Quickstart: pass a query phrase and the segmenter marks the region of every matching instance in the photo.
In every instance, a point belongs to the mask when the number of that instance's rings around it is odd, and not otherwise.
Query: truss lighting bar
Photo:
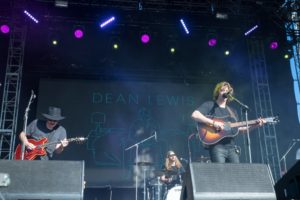
[[[100,28],[102,28],[109,24],[110,23],[115,20],[115,17],[112,17],[102,23],[100,24]]]
[[[24,10],[24,13],[32,20],[36,23],[39,23],[39,21],[34,17],[26,10]]]
[[[180,19],[180,21],[187,35],[188,33],[189,35],[189,31],[183,19]]]
[[[247,36],[252,32],[258,28],[258,25],[256,25],[250,29],[246,32],[245,31],[244,35]]]

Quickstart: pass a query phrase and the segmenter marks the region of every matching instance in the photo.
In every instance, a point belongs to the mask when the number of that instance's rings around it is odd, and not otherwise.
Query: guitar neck
[[[60,141],[54,141],[56,142],[45,143],[47,144],[40,145],[40,147],[44,147],[43,148],[48,146],[60,143]],[[69,142],[75,141],[73,140],[75,139],[71,138],[66,140]]]
[[[230,127],[234,128],[246,126],[247,124],[247,122],[245,121],[241,121],[243,122],[235,122],[230,124]],[[253,125],[257,124],[257,120],[249,120],[248,123],[248,125]]]

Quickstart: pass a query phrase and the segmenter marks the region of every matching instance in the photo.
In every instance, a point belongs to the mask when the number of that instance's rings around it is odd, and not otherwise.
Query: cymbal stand
[[[156,137],[156,133],[153,134],[153,135],[133,145],[125,149],[126,152],[128,150],[135,147],[136,149],[136,160],[135,158],[136,162],[135,165],[136,167],[136,171],[138,168],[138,162],[139,158],[138,157],[138,153],[139,145],[151,139],[151,138],[155,138]],[[135,200],[138,200],[138,175],[136,172],[135,183]]]

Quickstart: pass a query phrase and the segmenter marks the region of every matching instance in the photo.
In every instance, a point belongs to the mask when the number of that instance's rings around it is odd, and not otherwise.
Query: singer
[[[47,154],[43,156],[37,156],[36,159],[39,160],[49,160],[49,158],[52,158],[54,152],[57,153],[61,153],[68,144],[66,130],[66,129],[58,123],[66,117],[61,116],[61,109],[56,107],[49,107],[49,111],[48,114],[44,113],[42,114],[45,120],[40,119],[36,119],[29,124],[27,128],[27,132],[22,131],[19,136],[20,140],[25,146],[26,150],[34,150],[37,144],[34,144],[29,141],[27,137],[31,137],[35,140],[40,140],[46,138],[48,139],[48,143],[54,143],[53,145],[49,145],[46,149]],[[18,156],[15,155],[15,157],[20,157]]]
[[[221,134],[224,130],[226,122],[238,122],[238,116],[236,110],[227,105],[228,102],[232,101],[233,97],[233,89],[229,83],[224,81],[224,82],[217,83],[213,92],[213,101],[209,101],[205,102],[191,114],[192,119],[196,121],[198,126],[198,131],[203,124],[208,127],[209,131],[213,131],[217,134]],[[223,163],[227,162],[232,163],[239,163],[239,147],[235,146],[234,137],[224,137],[215,143],[211,145],[204,145],[209,152],[210,156],[212,162]],[[254,124],[247,127],[250,129],[261,126],[266,122],[262,118],[258,118]],[[234,130],[234,127],[231,131],[241,131],[246,132],[247,128],[245,125]]]

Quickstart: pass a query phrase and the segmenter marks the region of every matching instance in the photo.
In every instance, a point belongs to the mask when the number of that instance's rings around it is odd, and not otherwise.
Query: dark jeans
[[[232,144],[224,144],[226,145],[221,144],[217,144],[209,148],[210,157],[212,162],[219,163],[226,163],[224,162],[233,163],[239,163],[239,150],[237,146]]]

